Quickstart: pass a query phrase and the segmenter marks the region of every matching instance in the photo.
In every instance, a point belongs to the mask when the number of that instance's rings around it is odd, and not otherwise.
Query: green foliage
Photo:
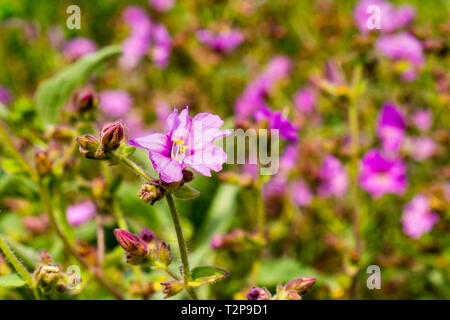
[[[17,274],[13,273],[13,274],[6,275],[4,276],[0,276],[0,287],[9,288],[17,288],[25,286],[26,284],[25,280],[24,280]]]

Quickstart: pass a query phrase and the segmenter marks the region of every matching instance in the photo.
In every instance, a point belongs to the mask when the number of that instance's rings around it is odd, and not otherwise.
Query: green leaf
[[[216,282],[222,280],[228,276],[229,272],[223,269],[213,266],[199,266],[191,270],[192,280],[189,285],[194,287],[203,285],[207,284],[211,284]]]
[[[200,192],[194,188],[190,186],[186,185],[183,185],[183,186],[174,191],[173,190],[173,195],[177,198],[183,200],[195,199],[196,198],[200,195]]]
[[[10,275],[2,276],[0,278],[0,287],[14,288],[21,287],[26,285],[26,281],[21,278],[18,274],[8,274]]]
[[[304,266],[294,259],[286,258],[280,259],[263,261],[260,269],[257,284],[260,286],[274,286],[280,283],[284,283],[295,278],[303,276],[317,276],[317,272],[310,268]]]
[[[0,162],[1,167],[7,172],[11,174],[16,174],[21,172],[25,172],[26,170],[24,167],[15,160],[13,159],[8,159],[4,158],[6,159],[1,159]]]
[[[56,122],[59,112],[59,108],[63,106],[68,100],[73,91],[79,86],[83,84],[94,71],[100,66],[102,62],[109,58],[120,54],[121,50],[120,46],[115,45],[106,47],[94,53],[84,56],[71,65],[61,71],[51,78],[41,83],[37,90],[36,97],[37,108],[44,124],[52,124]]]

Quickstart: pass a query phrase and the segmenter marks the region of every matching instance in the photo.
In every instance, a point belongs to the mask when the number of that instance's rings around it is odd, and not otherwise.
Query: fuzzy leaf
[[[8,274],[10,275],[1,276],[0,279],[0,287],[15,288],[24,286],[27,283],[17,274]]]
[[[200,192],[194,188],[190,186],[186,185],[183,185],[183,186],[174,191],[173,190],[173,195],[177,198],[183,200],[188,200],[197,198],[200,194]]]
[[[36,101],[39,113],[44,124],[52,124],[56,122],[59,112],[59,108],[63,106],[68,100],[73,91],[79,86],[83,84],[94,71],[107,59],[120,54],[121,50],[120,46],[115,45],[106,47],[94,53],[84,56],[71,65],[61,71],[51,78],[41,83],[37,90],[36,97]]]
[[[223,269],[213,266],[202,266],[194,268],[191,272],[192,276],[192,280],[189,284],[190,286],[195,287],[207,284],[211,284],[221,280],[228,276],[229,272]]]

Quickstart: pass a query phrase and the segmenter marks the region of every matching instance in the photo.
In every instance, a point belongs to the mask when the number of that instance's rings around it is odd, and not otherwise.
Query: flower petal
[[[130,140],[130,144],[137,147],[145,149],[152,152],[156,152],[162,154],[170,154],[170,142],[165,134],[159,133],[154,133],[146,136],[140,137]]]
[[[159,173],[162,180],[167,183],[177,182],[183,179],[182,166],[176,161],[165,155],[155,152],[149,152],[149,156],[155,170],[155,171]]]

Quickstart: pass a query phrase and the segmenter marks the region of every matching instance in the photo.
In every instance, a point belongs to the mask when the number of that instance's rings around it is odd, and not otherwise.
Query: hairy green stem
[[[169,191],[166,195],[166,199],[169,207],[172,218],[176,232],[179,248],[183,269],[183,276],[187,291],[193,300],[199,300],[194,289],[188,286],[188,283],[192,280],[189,265],[186,245],[182,229],[179,218],[178,212],[177,212],[173,198]]]
[[[4,237],[0,236],[0,248],[3,253],[13,266],[14,268],[20,276],[24,279],[28,286],[32,291],[34,296],[35,296],[35,299],[40,300],[40,298],[35,284],[32,276],[31,275],[21,263],[11,250],[6,242],[3,238]]]

